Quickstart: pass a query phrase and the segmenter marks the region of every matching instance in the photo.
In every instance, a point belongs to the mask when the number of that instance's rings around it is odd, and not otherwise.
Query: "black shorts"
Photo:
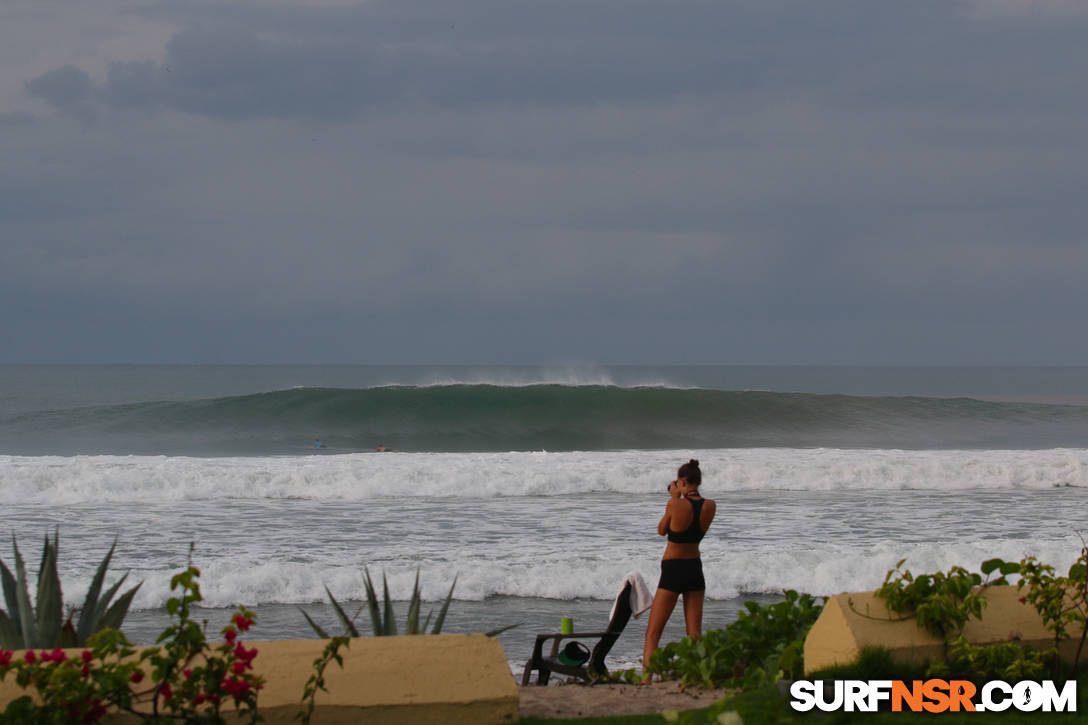
[[[700,558],[692,559],[669,559],[661,561],[661,576],[657,588],[679,593],[691,591],[704,591],[706,587]]]

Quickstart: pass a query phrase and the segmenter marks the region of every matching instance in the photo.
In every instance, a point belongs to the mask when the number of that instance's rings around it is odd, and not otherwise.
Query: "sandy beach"
[[[575,683],[541,687],[533,686],[519,687],[519,712],[522,717],[571,718],[658,713],[667,710],[686,710],[706,707],[726,696],[731,691],[726,689],[706,690],[697,688],[681,689],[679,682],[655,682],[646,684],[604,684],[588,686]]]

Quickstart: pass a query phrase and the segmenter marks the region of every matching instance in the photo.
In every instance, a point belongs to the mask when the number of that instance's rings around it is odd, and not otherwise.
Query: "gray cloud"
[[[879,362],[1088,362],[1088,344],[1066,334],[1087,301],[1079,275],[1088,263],[1080,189],[1088,185],[1087,104],[1082,86],[1084,15],[978,14],[972,4],[862,0],[847,2],[510,2],[478,1],[317,7],[291,3],[168,3],[134,8],[142,22],[170,24],[160,54],[111,52],[76,64],[64,57],[24,82],[36,112],[0,109],[0,238],[0,288],[8,298],[0,319],[13,359],[474,361]]]
[[[33,97],[42,99],[55,107],[63,115],[73,117],[85,122],[93,121],[95,115],[93,100],[94,89],[90,75],[85,71],[70,64],[43,74],[26,82],[25,87],[28,94]]]
[[[11,112],[0,113],[0,126],[10,126],[15,127],[32,125],[37,122],[37,118],[34,114],[24,111],[15,111]]]
[[[117,109],[136,108],[153,108],[161,104],[164,88],[164,84],[161,78],[164,68],[155,61],[141,61],[117,62],[110,64],[107,79],[103,89],[104,99],[107,104]]]
[[[290,118],[342,120],[394,104],[398,106],[531,105],[623,103],[692,95],[715,96],[748,103],[770,94],[817,94],[829,105],[900,108],[925,106],[1012,110],[1026,105],[1067,107],[1078,77],[1078,41],[1088,29],[1088,16],[1045,21],[1002,17],[981,23],[960,6],[937,0],[910,2],[876,0],[818,3],[725,1],[717,3],[582,2],[510,3],[499,0],[475,0],[435,4],[373,3],[342,9],[249,5],[229,11],[207,8],[168,42],[162,59],[111,64],[101,95],[113,107],[162,106],[217,118]],[[55,71],[32,81],[35,87],[61,81]],[[73,69],[63,69],[68,82],[74,85]],[[74,89],[67,89],[59,94],[70,101]]]

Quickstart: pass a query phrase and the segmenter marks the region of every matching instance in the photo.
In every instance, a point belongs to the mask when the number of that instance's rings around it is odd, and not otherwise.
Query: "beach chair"
[[[605,632],[537,634],[531,656],[525,666],[522,681],[523,686],[529,686],[533,670],[538,672],[535,685],[546,685],[552,673],[567,675],[587,682],[609,674],[604,661],[630,619],[632,614],[630,591],[632,585],[628,583],[617,597],[614,613]],[[587,661],[580,665],[566,664],[559,659],[561,642],[565,640],[592,640],[597,640]],[[544,646],[550,639],[552,643],[549,655],[544,656]]]

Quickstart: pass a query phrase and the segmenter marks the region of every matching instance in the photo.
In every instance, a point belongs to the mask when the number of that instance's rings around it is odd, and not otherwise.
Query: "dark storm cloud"
[[[761,1],[473,0],[458,2],[368,2],[349,7],[266,2],[140,4],[121,15],[158,25],[155,43],[35,62],[17,81],[34,110],[1,110],[0,291],[27,312],[16,321],[27,350],[94,350],[98,360],[121,348],[137,359],[520,361],[567,359],[769,362],[1034,362],[1088,360],[1088,346],[1066,329],[1088,302],[1081,276],[1088,263],[1082,188],[1088,186],[1087,100],[1082,79],[1088,14],[979,13],[980,3],[939,0]]]
[[[95,113],[92,105],[94,90],[91,78],[87,72],[72,65],[68,65],[45,73],[26,82],[25,89],[30,96],[42,99],[57,108],[62,115],[70,116],[86,122],[93,120]]]
[[[30,95],[41,98],[61,108],[88,101],[92,91],[92,84],[89,74],[84,71],[73,66],[69,65],[46,73],[26,83],[26,89]]]
[[[616,1],[513,3],[502,0],[435,3],[372,3],[345,9],[249,6],[207,9],[171,38],[161,59],[113,64],[100,88],[103,101],[117,107],[162,106],[218,118],[349,118],[381,105],[538,105],[652,101],[687,95],[711,95],[746,103],[748,97],[796,93],[819,94],[832,104],[905,107],[922,105],[1011,108],[1027,104],[1064,104],[1078,74],[1076,42],[1088,28],[1080,17],[1046,24],[999,18],[982,23],[967,18],[962,5],[940,1],[871,0],[818,3],[736,1],[655,3]],[[87,78],[66,67],[30,81],[37,95],[67,110],[91,95]]]

